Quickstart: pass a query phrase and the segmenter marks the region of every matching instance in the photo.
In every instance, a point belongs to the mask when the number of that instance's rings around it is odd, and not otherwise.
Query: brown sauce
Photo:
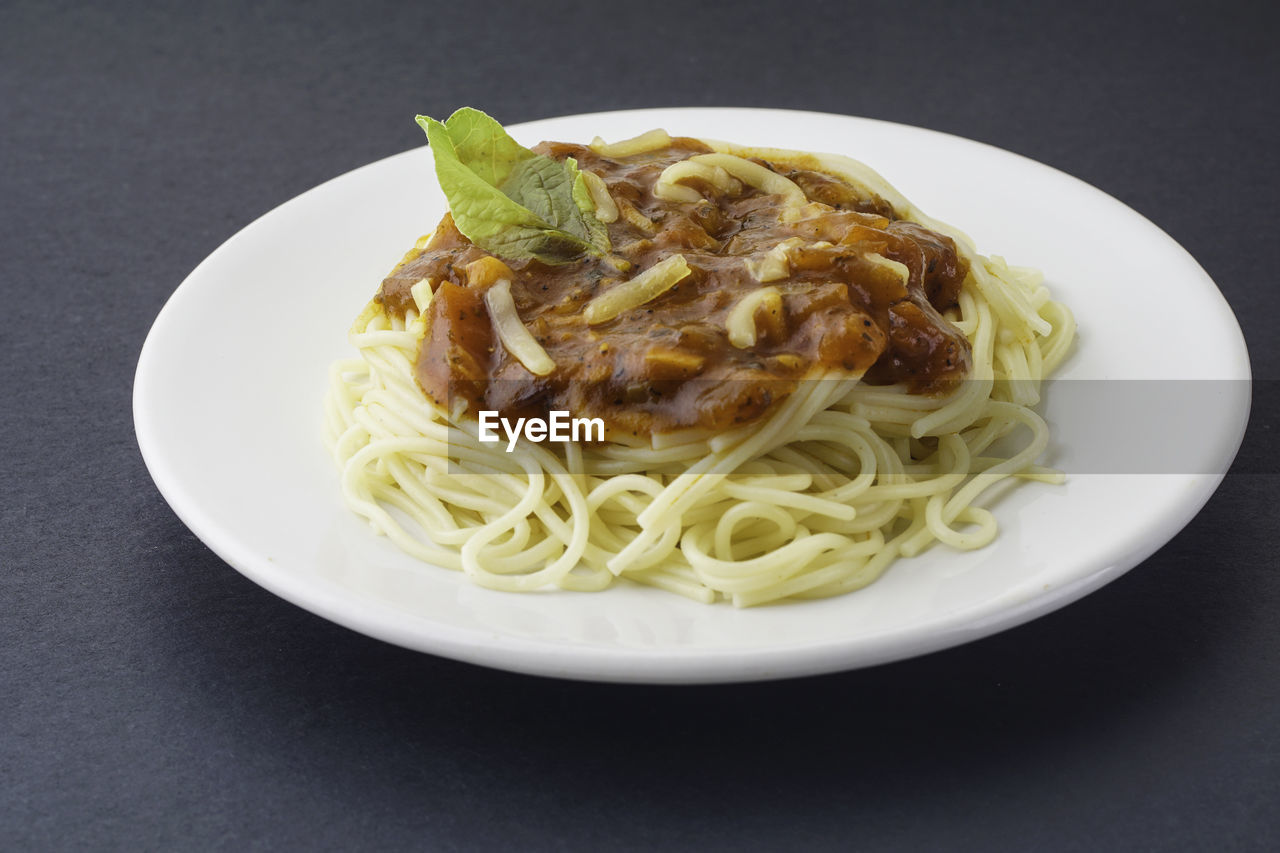
[[[488,255],[462,236],[447,214],[425,249],[412,251],[383,283],[376,298],[388,312],[401,315],[413,304],[410,287],[427,277],[435,292],[415,372],[425,393],[446,407],[457,394],[467,398],[470,412],[495,409],[507,416],[546,416],[551,410],[568,410],[574,417],[602,417],[612,433],[639,436],[693,427],[718,430],[759,418],[795,390],[801,380],[832,370],[861,375],[874,384],[905,382],[917,393],[938,393],[964,377],[970,366],[969,342],[940,313],[953,306],[969,269],[950,238],[899,218],[884,200],[859,198],[851,186],[830,175],[757,161],[796,182],[810,199],[830,206],[794,223],[782,223],[778,197],[750,189],[731,197],[692,181],[707,200],[675,204],[653,196],[659,174],[670,164],[710,149],[695,139],[675,139],[668,148],[616,160],[579,145],[545,142],[534,150],[558,159],[570,157],[602,178],[620,208],[628,204],[649,222],[624,215],[608,226],[614,260],[590,257],[555,267],[535,260],[505,261],[512,270],[511,291],[520,317],[557,366],[551,375],[536,377],[503,348],[488,316],[481,287],[468,281],[466,265]],[[792,236],[804,242],[790,253],[791,276],[769,283],[781,292],[782,315],[756,311],[757,344],[741,350],[729,343],[725,319],[738,298],[762,286],[743,264]],[[677,252],[684,255],[693,272],[662,295],[607,322],[590,327],[582,317],[583,306],[597,295]],[[869,252],[904,264],[911,274],[906,284],[891,270],[866,259]],[[618,270],[617,257],[632,265],[626,273]]]

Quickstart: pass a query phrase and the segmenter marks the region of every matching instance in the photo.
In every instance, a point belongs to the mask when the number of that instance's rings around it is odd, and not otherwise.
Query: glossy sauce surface
[[[695,139],[674,139],[667,148],[622,158],[603,157],[585,146],[545,142],[534,150],[558,159],[570,157],[602,178],[622,215],[608,226],[612,254],[553,266],[535,260],[509,261],[512,295],[520,318],[557,366],[548,376],[536,376],[502,347],[482,299],[488,281],[469,281],[467,265],[489,255],[460,234],[448,214],[424,249],[413,249],[384,282],[376,298],[389,313],[402,314],[413,305],[410,287],[427,278],[435,291],[415,372],[424,391],[443,406],[464,395],[470,412],[495,409],[507,416],[544,416],[554,409],[604,419],[612,435],[645,436],[687,428],[723,429],[761,417],[807,379],[833,370],[875,383],[905,382],[917,393],[937,393],[966,376],[970,362],[969,342],[940,313],[953,306],[968,270],[950,238],[897,217],[884,200],[859,198],[853,188],[834,176],[756,160],[797,183],[811,202],[798,221],[784,222],[779,198],[749,188],[729,195],[698,179],[683,182],[706,197],[699,202],[669,202],[653,195],[658,176],[669,165],[710,149]],[[581,314],[588,301],[673,254],[683,254],[692,272],[660,296],[607,322],[589,326]],[[763,306],[754,313],[757,341],[746,348],[732,345],[725,327],[729,313],[740,298],[764,286],[747,267],[782,241],[794,238],[787,277],[766,283],[780,293],[781,312]],[[906,265],[908,279],[875,256]]]

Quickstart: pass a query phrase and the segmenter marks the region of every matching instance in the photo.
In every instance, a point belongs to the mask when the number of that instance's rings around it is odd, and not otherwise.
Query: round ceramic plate
[[[1011,153],[945,134],[867,119],[791,111],[701,108],[615,112],[543,120],[509,128],[518,141],[621,139],[658,126],[680,135],[850,155],[870,164],[929,214],[967,231],[982,252],[1043,270],[1054,297],[1070,304],[1080,324],[1079,340],[1061,374],[1081,388],[1137,389],[1206,380],[1216,396],[1213,406],[1200,406],[1195,438],[1206,459],[1181,471],[1156,468],[1116,473],[1092,451],[1117,436],[1133,443],[1147,427],[1096,409],[1092,394],[1048,394],[1043,411],[1054,433],[1049,462],[1069,471],[1066,485],[1023,483],[988,500],[1001,527],[997,540],[982,550],[962,554],[941,546],[897,563],[874,585],[844,597],[739,610],[726,603],[708,607],[659,590],[624,584],[602,593],[503,593],[477,588],[460,574],[409,559],[343,506],[336,467],[321,444],[321,402],[331,361],[352,354],[345,332],[383,277],[445,211],[427,147],[407,151],[331,180],[261,217],[220,247],[187,278],[160,312],[143,348],[136,376],[134,410],[138,440],[151,476],[178,516],[218,555],[260,585],[299,606],[358,631],[410,648],[502,669],[589,680],[698,683],[768,679],[850,669],[917,655],[986,636],[1067,604],[1136,566],[1187,523],[1215,490],[1241,439],[1248,412],[1248,359],[1238,324],[1212,280],[1180,246],[1135,211],[1072,177]],[[1168,329],[1194,326],[1196,346],[1167,346]]]

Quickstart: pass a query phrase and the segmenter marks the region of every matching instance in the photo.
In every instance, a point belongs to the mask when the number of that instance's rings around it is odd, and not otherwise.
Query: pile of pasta
[[[1037,411],[1041,381],[1065,358],[1075,333],[1070,310],[1051,299],[1039,273],[978,254],[966,235],[923,214],[878,174],[851,158],[708,143],[718,151],[820,169],[890,203],[898,216],[952,237],[970,267],[956,306],[944,315],[972,345],[971,375],[942,396],[914,393],[905,386],[873,386],[835,374],[809,379],[761,421],[722,433],[657,435],[650,445],[522,443],[509,454],[502,445],[480,441],[475,416],[447,411],[421,392],[413,373],[431,290],[414,289],[416,308],[392,317],[372,302],[349,334],[359,356],[334,363],[325,404],[325,440],[340,468],[345,502],[406,552],[429,564],[459,570],[482,586],[502,590],[603,590],[626,578],[708,603],[726,599],[739,606],[847,593],[875,581],[897,559],[918,554],[936,543],[959,550],[980,549],[997,535],[996,517],[978,501],[995,484],[1012,477],[1058,483],[1063,475],[1038,465],[1050,433]]]

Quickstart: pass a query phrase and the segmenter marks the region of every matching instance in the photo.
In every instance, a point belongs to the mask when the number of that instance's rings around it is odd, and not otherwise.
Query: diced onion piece
[[[677,254],[667,258],[628,281],[621,283],[591,300],[584,308],[583,317],[590,326],[608,321],[622,313],[644,304],[663,293],[692,272],[683,255]]]
[[[654,187],[654,195],[660,199],[676,202],[696,202],[703,198],[694,188],[679,185],[681,181],[691,178],[699,178],[709,183],[726,194],[735,195],[742,191],[742,184],[721,167],[690,159],[677,162],[667,167],[660,175]]]
[[[429,307],[433,296],[433,292],[430,279],[424,278],[415,283],[410,289],[410,293],[418,310],[419,315],[425,314]]]
[[[801,188],[791,180],[747,159],[730,154],[720,153],[709,153],[692,156],[688,161],[718,166],[734,177],[766,194],[777,194],[782,196],[784,205],[798,209],[809,202]]]
[[[909,282],[910,274],[909,268],[903,263],[885,257],[875,252],[868,253],[863,256],[867,261],[890,270],[901,279],[904,285]]]
[[[672,379],[690,376],[700,371],[705,363],[705,357],[681,350],[661,347],[654,347],[647,351],[644,357],[646,370],[649,376],[656,379]]]
[[[607,224],[617,220],[619,213],[618,208],[611,195],[603,179],[597,174],[589,170],[581,170],[586,186],[596,209],[594,214],[598,220]]]
[[[800,356],[789,353],[781,353],[773,357],[774,361],[781,365],[784,369],[793,370],[800,368],[805,364],[805,360]]]
[[[519,318],[511,293],[509,279],[500,279],[485,291],[484,299],[499,338],[505,348],[533,374],[544,377],[556,369],[554,362]]]
[[[504,279],[510,280],[514,274],[510,267],[498,258],[491,256],[484,256],[467,264],[464,268],[468,286],[480,290],[488,287],[498,281]]]
[[[791,273],[790,262],[788,253],[791,248],[804,244],[801,238],[793,237],[782,241],[775,245],[759,260],[745,258],[744,263],[749,273],[758,281],[763,283],[785,279],[789,277]]]
[[[595,153],[608,157],[624,157],[666,147],[671,143],[671,137],[664,129],[654,129],[632,138],[613,143],[606,143],[601,137],[596,137],[589,146]]]
[[[781,294],[775,286],[767,286],[752,291],[739,300],[730,311],[726,320],[726,326],[730,343],[741,350],[755,345],[758,339],[758,332],[754,318],[757,309],[762,306],[773,312],[781,312],[782,308]]]

